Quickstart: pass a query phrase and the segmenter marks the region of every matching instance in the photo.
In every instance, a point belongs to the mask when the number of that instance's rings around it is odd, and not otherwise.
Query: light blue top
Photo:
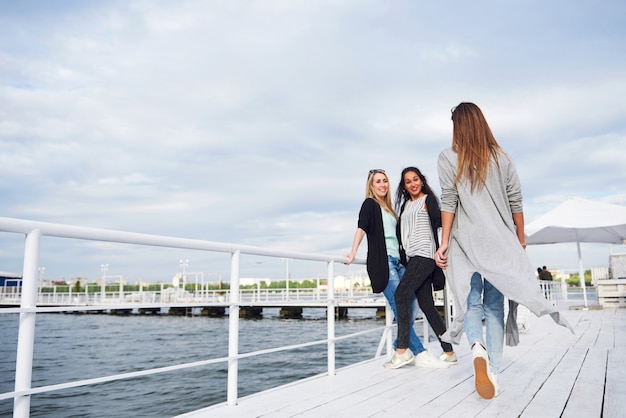
[[[385,210],[381,208],[385,240],[388,255],[398,259],[400,258],[399,249],[399,244],[396,235],[396,229],[397,221],[393,215]]]

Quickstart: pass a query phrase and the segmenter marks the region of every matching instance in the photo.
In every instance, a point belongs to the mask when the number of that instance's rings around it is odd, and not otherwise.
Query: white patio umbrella
[[[584,304],[587,308],[587,301],[583,267],[580,246],[580,242],[619,244],[626,244],[626,206],[605,203],[577,198],[570,198],[555,208],[531,223],[525,226],[526,238],[526,244],[530,245],[537,244],[547,244],[573,242],[577,243],[580,282],[583,290]]]

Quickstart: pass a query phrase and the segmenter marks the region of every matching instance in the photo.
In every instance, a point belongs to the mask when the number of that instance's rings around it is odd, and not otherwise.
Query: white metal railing
[[[190,304],[200,304],[221,306],[229,304],[231,289],[190,291],[174,288],[168,288],[163,291],[115,291],[102,293],[98,292],[72,292],[71,288],[66,292],[55,291],[49,292],[39,292],[37,296],[37,305],[41,306],[62,304],[72,306],[108,305],[112,304],[119,305],[128,304],[135,308],[137,303],[157,304],[164,306],[171,303]],[[239,289],[239,297],[241,302],[266,304],[278,303],[287,305],[292,304],[300,305],[325,303],[327,296],[326,290],[321,291],[317,288],[301,289],[272,289]],[[375,307],[384,306],[384,297],[380,295],[374,295],[369,288],[359,291],[340,289],[335,289],[335,298],[345,303],[350,302],[353,306],[358,305],[362,307]],[[21,286],[0,288],[0,304],[8,305],[20,303],[22,292]],[[442,300],[437,300],[441,305]]]
[[[568,300],[567,289],[567,285],[564,280],[562,282],[556,281],[550,281],[538,280],[539,285],[542,292],[548,301],[554,306],[558,305],[560,301],[564,301]]]
[[[364,332],[339,337],[335,337],[335,309],[339,301],[334,288],[334,262],[346,262],[345,257],[290,251],[285,251],[249,246],[100,229],[0,217],[0,232],[5,232],[25,234],[24,259],[21,291],[19,293],[20,308],[0,308],[0,313],[20,313],[14,391],[0,394],[0,400],[14,398],[13,417],[28,417],[30,413],[30,397],[34,394],[182,369],[220,362],[228,362],[227,405],[235,405],[237,400],[238,362],[240,358],[320,344],[327,344],[327,371],[329,375],[335,374],[335,344],[338,340],[360,335]],[[231,292],[228,299],[229,321],[229,340],[228,357],[177,365],[40,387],[32,388],[32,371],[36,313],[75,310],[100,310],[129,308],[127,303],[109,303],[96,297],[90,305],[57,307],[39,306],[38,279],[38,265],[41,236],[89,240],[215,252],[231,253],[230,274],[230,288],[239,289],[239,274],[241,254],[326,262],[328,286],[324,299],[327,309],[327,339],[300,344],[242,354],[238,353],[239,309],[244,298],[242,292]],[[389,353],[392,349],[391,331],[393,314],[386,303],[386,325],[366,332],[384,331],[375,356],[381,356],[384,347]],[[150,306],[140,302],[130,304],[134,307]],[[359,264],[364,264],[365,260],[354,260]],[[5,297],[14,297],[5,292]]]
[[[371,293],[350,291],[344,292],[334,289],[334,262],[346,262],[345,257],[290,251],[273,250],[265,248],[197,240],[64,225],[0,217],[0,232],[18,233],[26,235],[24,247],[24,262],[21,287],[8,287],[0,290],[0,302],[19,301],[19,308],[0,308],[0,313],[20,313],[19,323],[14,392],[0,393],[0,400],[14,398],[13,416],[18,417],[28,417],[30,413],[30,397],[34,394],[184,369],[222,362],[228,362],[227,395],[227,405],[235,405],[237,401],[238,361],[242,358],[322,344],[327,344],[327,374],[335,375],[335,345],[337,341],[354,337],[369,332],[378,332],[382,329],[382,336],[374,356],[378,357],[385,351],[392,352],[392,328],[393,314],[386,303],[386,326],[339,337],[335,337],[335,308],[345,301],[357,301],[372,297]],[[228,356],[158,368],[32,388],[32,370],[35,329],[35,317],[37,313],[88,310],[104,310],[137,308],[159,306],[205,306],[212,299],[218,304],[226,304],[229,310],[229,333]],[[280,292],[252,290],[241,290],[237,292],[217,291],[194,292],[175,294],[171,299],[164,301],[160,292],[124,292],[122,288],[119,292],[85,293],[41,293],[38,287],[38,267],[40,241],[42,236],[88,240],[227,253],[231,253],[230,274],[230,289],[239,289],[240,275],[240,254],[323,262],[327,264],[327,292],[300,289]],[[287,304],[296,304],[311,301],[324,302],[327,310],[327,339],[246,353],[238,353],[239,319],[239,308],[254,303],[260,304],[271,300]],[[567,300],[567,291],[564,283],[539,281],[540,286],[546,296],[555,306],[562,299]],[[450,321],[452,304],[447,302],[446,315]],[[443,293],[436,292],[437,301],[444,301],[445,297]],[[428,324],[423,320],[424,335],[428,336]],[[364,264],[366,260],[354,260],[358,264]],[[48,303],[66,306],[44,306]]]

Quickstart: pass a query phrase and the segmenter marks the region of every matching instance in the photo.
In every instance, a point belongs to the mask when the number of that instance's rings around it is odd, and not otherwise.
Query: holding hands
[[[434,258],[435,261],[437,266],[444,270],[446,269],[447,265],[447,253],[448,245],[445,241],[439,248],[436,252]]]

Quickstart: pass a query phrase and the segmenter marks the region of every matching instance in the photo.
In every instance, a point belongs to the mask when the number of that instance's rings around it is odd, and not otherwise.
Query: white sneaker
[[[449,355],[444,352],[439,356],[439,360],[447,362],[451,365],[456,365],[458,364],[458,360],[456,354],[454,353],[450,355]]]
[[[415,356],[414,364],[416,367],[427,368],[446,368],[450,367],[450,363],[441,360],[431,354],[428,350],[424,350]]]
[[[396,369],[401,367],[412,362],[414,357],[411,351],[408,348],[403,354],[399,354],[395,351],[390,361],[383,364],[384,367],[387,368]]]
[[[490,372],[488,356],[486,349],[479,343],[475,343],[472,349],[473,360],[475,379],[475,385],[477,393],[484,399],[491,399],[496,396],[497,390],[493,380],[492,381],[494,375]]]
[[[497,374],[491,373],[490,372],[490,376],[494,386],[495,391],[494,396],[495,397],[497,397],[499,393],[498,376]]]

